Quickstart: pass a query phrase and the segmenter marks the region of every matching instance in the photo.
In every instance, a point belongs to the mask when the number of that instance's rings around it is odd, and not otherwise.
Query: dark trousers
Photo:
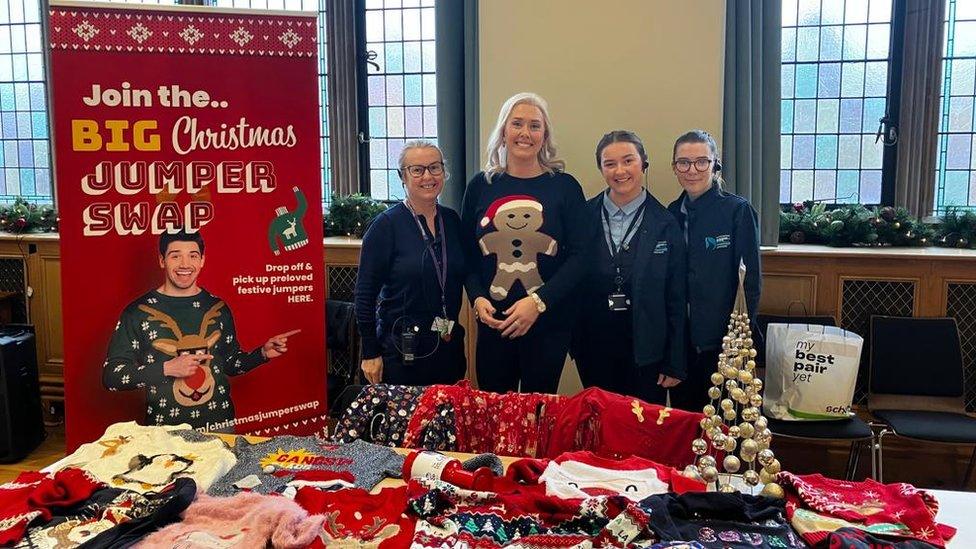
[[[635,397],[648,403],[665,404],[666,390],[656,383],[662,365],[659,363],[637,366],[633,354],[633,332],[630,311],[612,312],[607,310],[604,297],[594,306],[589,307],[576,326],[571,347],[583,387],[596,387],[619,394]]]
[[[606,349],[593,349],[596,353],[583,353],[574,357],[584,388],[595,387],[619,394],[634,397],[649,403],[664,405],[666,401],[667,390],[657,384],[659,371],[661,367],[660,363],[648,365],[638,368],[635,364],[632,356],[600,356],[600,351]]]
[[[401,352],[393,345],[392,336],[388,337],[383,347],[383,364],[382,381],[387,384],[424,386],[435,384],[453,384],[464,378],[466,371],[466,362],[464,354],[464,334],[456,329],[455,334],[449,342],[441,340],[434,349],[435,335],[428,339],[427,344],[418,347],[419,354],[410,364],[405,364]]]
[[[558,388],[559,378],[565,363],[570,341],[570,329],[536,324],[524,336],[513,339],[503,338],[499,332],[479,322],[476,358],[476,366],[479,389],[500,393],[519,389],[523,392],[555,393]]]
[[[677,386],[670,389],[670,403],[672,407],[693,412],[700,412],[704,405],[710,402],[707,392],[712,385],[710,379],[711,374],[717,371],[717,363],[720,349],[700,351],[690,345],[687,354],[688,359],[687,366],[687,378]]]

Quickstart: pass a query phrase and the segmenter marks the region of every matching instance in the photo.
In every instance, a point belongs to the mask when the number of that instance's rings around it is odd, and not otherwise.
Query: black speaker
[[[36,354],[36,343],[33,325],[8,325],[0,328],[0,463],[9,463],[19,461],[32,452],[45,437]]]

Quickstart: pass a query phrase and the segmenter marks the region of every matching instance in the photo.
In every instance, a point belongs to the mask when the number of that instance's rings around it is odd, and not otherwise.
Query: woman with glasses
[[[584,387],[597,386],[606,390],[639,398],[647,402],[665,404],[668,389],[677,386],[685,376],[686,268],[685,240],[672,214],[644,188],[648,159],[641,139],[631,131],[615,130],[603,136],[596,147],[596,161],[608,188],[587,203],[587,223],[597,228],[585,255],[591,260],[588,276],[580,287],[581,309],[573,339],[572,352]]]
[[[715,372],[722,342],[737,294],[739,265],[747,267],[744,287],[747,308],[751,318],[755,318],[760,297],[761,281],[757,214],[745,198],[722,191],[721,166],[717,146],[712,136],[702,130],[693,130],[678,138],[673,149],[673,170],[684,192],[668,207],[682,228],[687,245],[688,355],[687,380],[671,391],[671,406],[694,411],[709,402],[710,374]]]
[[[398,172],[407,198],[376,217],[364,236],[355,292],[355,310],[361,336],[362,369],[367,381],[409,385],[451,384],[464,377],[466,366],[464,351],[464,331],[457,321],[461,303],[462,286],[466,273],[459,218],[456,212],[436,203],[448,176],[440,149],[430,141],[407,141],[400,155]]]
[[[502,106],[496,125],[489,137],[487,167],[468,183],[463,201],[462,220],[471,271],[465,285],[478,319],[476,363],[479,387],[501,393],[519,388],[525,392],[555,393],[571,338],[573,293],[584,272],[585,259],[580,252],[589,231],[583,218],[584,197],[578,181],[564,171],[564,163],[557,158],[552,136],[553,131],[545,101],[533,93],[520,93],[508,99]]]

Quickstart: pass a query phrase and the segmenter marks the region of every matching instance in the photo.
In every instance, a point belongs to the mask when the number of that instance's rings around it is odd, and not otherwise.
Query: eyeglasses
[[[444,171],[444,162],[436,162],[428,165],[415,165],[407,166],[403,169],[412,176],[418,178],[423,177],[425,172],[429,171],[432,176],[436,176],[441,175]]]
[[[686,159],[678,159],[672,163],[674,167],[678,172],[685,173],[690,171],[693,164],[697,172],[703,172],[709,170],[713,161],[711,158],[699,158],[693,161]]]

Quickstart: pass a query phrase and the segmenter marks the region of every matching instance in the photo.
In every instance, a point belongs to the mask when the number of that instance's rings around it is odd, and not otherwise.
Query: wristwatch
[[[546,305],[539,296],[535,293],[531,293],[528,295],[532,298],[536,305],[538,312],[541,313],[545,312],[547,308]]]

